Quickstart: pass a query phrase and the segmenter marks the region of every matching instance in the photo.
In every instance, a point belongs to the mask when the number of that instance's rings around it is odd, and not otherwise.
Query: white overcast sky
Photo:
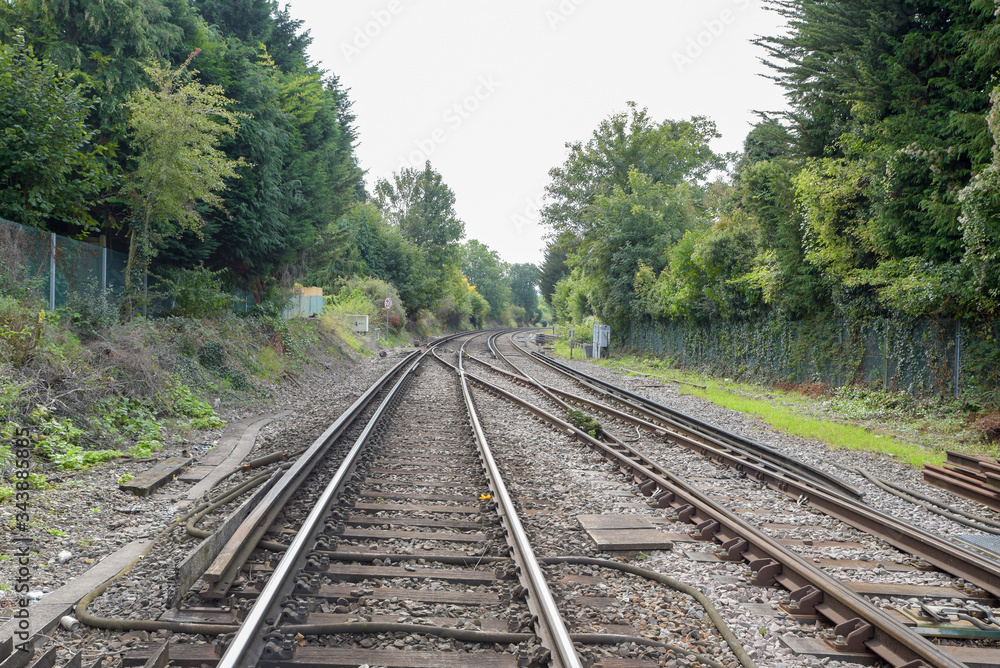
[[[289,0],[293,17],[304,20],[314,40],[309,53],[321,67],[339,76],[353,100],[359,134],[358,154],[369,185],[408,164],[421,167],[426,156],[456,194],[458,215],[465,221],[467,237],[481,240],[508,262],[541,262],[546,230],[539,225],[537,212],[550,169],[566,159],[565,142],[588,139],[601,120],[634,100],[657,120],[704,115],[714,120],[723,137],[713,145],[719,151],[737,151],[754,120],[754,109],[772,110],[784,107],[780,88],[758,75],[767,69],[758,61],[763,51],[749,42],[755,36],[779,31],[779,18],[754,0],[350,0]]]

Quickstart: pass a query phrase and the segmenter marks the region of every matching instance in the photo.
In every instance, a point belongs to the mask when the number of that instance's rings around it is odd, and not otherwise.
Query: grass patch
[[[827,420],[805,417],[800,412],[762,400],[739,395],[717,386],[708,386],[705,390],[689,386],[681,386],[681,393],[700,397],[724,407],[758,417],[776,429],[785,433],[821,441],[835,447],[884,453],[895,457],[901,462],[914,467],[921,467],[926,463],[940,465],[945,461],[945,453],[900,440],[889,435],[875,434],[861,427]]]
[[[680,392],[710,401],[718,405],[756,417],[780,432],[820,441],[833,447],[882,453],[892,456],[902,463],[919,468],[926,464],[941,465],[945,459],[943,449],[913,443],[889,433],[877,433],[864,425],[846,422],[843,416],[830,413],[830,409],[837,409],[836,400],[822,400],[794,391],[766,388],[756,385],[723,380],[671,367],[669,363],[658,359],[619,355],[612,359],[593,362],[619,372],[644,374],[667,382],[680,381]],[[886,414],[872,415],[874,426],[880,428],[885,422]],[[901,419],[912,419],[912,415],[896,415]]]
[[[257,364],[265,378],[275,381],[279,381],[285,370],[283,361],[273,347],[269,346],[262,346],[257,353]]]

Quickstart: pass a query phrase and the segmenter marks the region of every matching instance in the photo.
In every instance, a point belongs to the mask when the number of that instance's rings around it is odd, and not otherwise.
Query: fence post
[[[108,252],[106,241],[106,235],[102,234],[99,238],[99,241],[101,249],[101,289],[102,297],[104,296],[107,290],[107,268]]]
[[[843,360],[845,356],[844,345],[844,322],[838,318],[837,320],[838,330],[838,344],[839,344],[836,364],[835,369],[835,387],[841,387],[841,375]]]
[[[887,390],[888,386],[888,369],[889,347],[889,321],[887,318],[885,322],[884,334],[883,357],[883,390]]]
[[[955,347],[954,390],[954,397],[958,399],[960,392],[959,384],[960,380],[961,360],[961,334],[962,330],[961,321],[957,319],[956,324]]]
[[[49,310],[54,311],[56,307],[55,305],[56,297],[56,251],[57,235],[54,233],[50,233],[51,242],[50,247],[50,270],[49,293]]]

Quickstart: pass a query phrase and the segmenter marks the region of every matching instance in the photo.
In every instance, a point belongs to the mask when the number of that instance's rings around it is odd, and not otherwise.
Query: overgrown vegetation
[[[749,378],[764,366],[744,354],[773,356],[769,380],[804,382],[875,382],[875,373],[854,373],[882,346],[891,365],[921,365],[886,383],[892,388],[940,394],[953,390],[947,340],[922,361],[915,350],[942,329],[954,341],[959,320],[965,356],[960,381],[970,405],[986,406],[1000,402],[999,253],[1000,121],[995,75],[1000,69],[1000,42],[993,2],[937,0],[911,3],[819,2],[812,0],[767,0],[768,5],[789,21],[788,34],[758,39],[768,65],[787,95],[789,111],[763,115],[736,155],[716,156],[708,145],[717,135],[712,122],[700,117],[658,120],[634,103],[603,121],[586,140],[569,144],[569,158],[553,170],[543,217],[552,232],[540,284],[560,323],[582,326],[590,316],[612,325],[618,343],[678,354],[691,351],[684,363],[705,364],[711,351],[732,364],[723,372]],[[839,359],[844,371],[813,365],[809,356]],[[913,333],[906,347],[892,333],[880,341],[874,329]],[[802,334],[797,338],[765,335],[779,326]],[[728,335],[734,329],[747,334],[738,342]]]
[[[580,411],[572,409],[568,411],[568,418],[571,424],[595,438],[599,439],[604,435],[602,425],[591,417]]]
[[[270,384],[296,372],[319,356],[344,357],[340,341],[318,322],[304,319],[288,320],[255,312],[242,317],[226,312],[213,319],[174,316],[155,321],[137,320],[95,328],[94,320],[81,321],[79,312],[69,308],[47,313],[39,302],[17,300],[0,294],[0,418],[4,427],[0,437],[0,475],[12,473],[8,444],[17,427],[27,428],[39,461],[59,470],[80,470],[117,458],[147,459],[172,442],[189,438],[195,431],[217,429],[224,426],[208,401],[246,402],[266,395]]]
[[[273,0],[242,0],[238,3],[146,0],[139,12],[130,0],[86,0],[72,8],[39,0],[0,3],[0,113],[0,131],[4,136],[0,164],[0,218],[78,238],[98,231],[129,252],[121,305],[124,318],[164,312],[187,317],[215,317],[232,306],[227,294],[238,291],[260,306],[277,288],[285,299],[293,283],[323,287],[328,295],[339,295],[343,282],[376,279],[390,284],[403,321],[389,325],[425,335],[440,329],[531,322],[538,316],[534,265],[508,265],[477,241],[464,242],[465,224],[455,215],[455,195],[428,161],[422,168],[403,168],[368,193],[354,148],[358,140],[351,100],[334,73],[322,70],[309,59],[310,33]],[[84,298],[75,305],[82,322],[103,320],[101,299]]]

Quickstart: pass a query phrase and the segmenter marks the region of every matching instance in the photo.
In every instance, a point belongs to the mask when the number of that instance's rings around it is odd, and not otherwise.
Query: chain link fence
[[[88,241],[81,241],[0,219],[0,289],[21,296],[29,295],[41,299],[51,311],[78,301],[92,302],[100,296],[116,308],[124,293],[128,254],[103,247],[99,238]],[[307,317],[323,311],[324,303],[321,289],[315,288],[308,294],[293,294],[283,314],[284,318]],[[257,301],[249,291],[236,288],[229,291],[234,313],[247,313]],[[172,298],[152,294],[147,314],[153,317],[163,316],[176,306]]]
[[[624,337],[627,348],[663,355],[681,366],[696,368],[718,375],[774,382],[815,383],[834,387],[855,384],[910,393],[967,396],[995,402],[1000,392],[1000,336],[997,323],[971,324],[956,320],[922,320],[903,322],[877,318],[857,323],[835,318],[793,322],[766,318],[754,321],[738,322],[710,321],[632,322]]]
[[[99,244],[81,241],[0,219],[0,261],[9,280],[23,283],[20,287],[33,293],[47,303],[50,311],[66,305],[76,296],[104,294],[113,301],[119,300],[124,289],[127,254],[108,249]]]

